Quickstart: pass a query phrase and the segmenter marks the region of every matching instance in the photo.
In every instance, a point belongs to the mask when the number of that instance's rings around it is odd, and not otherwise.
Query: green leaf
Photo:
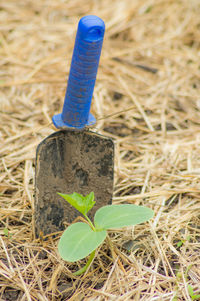
[[[9,237],[9,230],[5,227],[3,230],[5,236],[8,237]]]
[[[105,230],[99,231],[93,231],[89,225],[85,223],[79,222],[69,226],[64,232],[61,237],[58,246],[58,250],[61,257],[65,260],[70,262],[74,262],[81,259],[86,257],[87,256],[93,251],[103,242],[106,237],[107,233]]]
[[[149,13],[152,9],[153,8],[150,4],[150,6],[148,6],[144,12],[145,13]]]
[[[187,241],[190,241],[191,240],[191,236],[190,235],[186,237]]]
[[[109,205],[102,207],[98,210],[96,212],[94,219],[94,223],[96,228],[99,229],[110,229],[121,228],[127,226],[134,225],[145,222],[153,217],[154,213],[152,210],[146,207],[129,204],[121,204],[119,205]]]
[[[191,298],[194,294],[193,289],[191,285],[188,285],[188,291],[190,295]]]
[[[200,300],[200,294],[194,294],[194,291],[191,285],[188,285],[188,290],[189,294],[193,301],[194,300]]]
[[[91,210],[95,203],[94,198],[94,193],[92,192],[84,197],[84,196],[78,193],[74,192],[73,194],[67,194],[57,193],[62,197],[70,204],[80,212],[84,215],[86,215],[89,210]]]
[[[184,242],[185,241],[181,240],[177,243],[177,246],[178,248],[182,246]]]

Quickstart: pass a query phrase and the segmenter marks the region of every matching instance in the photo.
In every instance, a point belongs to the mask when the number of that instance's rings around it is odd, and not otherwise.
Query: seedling
[[[177,248],[181,247],[186,241],[190,241],[191,237],[189,236],[187,236],[185,241],[183,238],[182,240],[178,241],[177,246]]]
[[[8,228],[5,227],[3,230],[4,234],[7,238],[11,239],[13,234],[9,232]]]
[[[187,286],[188,292],[191,298],[191,300],[200,300],[200,293],[194,292],[194,291],[193,287],[189,284],[187,284]],[[178,294],[179,283],[179,281],[180,283],[183,277],[182,273],[179,270],[176,275],[177,279],[177,285],[176,289]],[[191,268],[192,268],[192,264],[190,264],[187,268],[184,274],[185,281],[188,282],[188,273]],[[177,295],[171,300],[173,301],[177,301],[178,299]],[[189,240],[190,238],[188,235],[187,239]]]
[[[151,209],[142,206],[138,206],[130,204],[110,205],[102,207],[96,211],[93,224],[87,214],[91,210],[95,203],[94,198],[94,193],[92,192],[85,196],[75,192],[72,194],[67,194],[57,193],[62,197],[70,204],[81,213],[82,213],[85,219],[85,222],[78,222],[70,225],[63,233],[58,244],[58,250],[61,257],[68,262],[75,262],[84,258],[90,254],[89,258],[85,266],[81,269],[74,273],[74,275],[80,275],[85,272],[92,262],[94,258],[96,249],[103,243],[107,235],[107,230],[110,229],[122,228],[128,226],[139,224],[149,220],[153,217],[154,213]]]
[[[195,294],[193,289],[191,285],[188,285],[188,291],[192,300],[200,300],[200,294]]]

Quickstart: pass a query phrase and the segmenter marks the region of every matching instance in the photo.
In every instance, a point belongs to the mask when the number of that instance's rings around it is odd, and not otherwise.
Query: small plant
[[[58,250],[61,257],[65,260],[70,262],[74,262],[84,258],[90,254],[90,256],[85,266],[81,269],[74,273],[74,275],[80,275],[85,272],[90,265],[94,258],[97,247],[101,245],[107,236],[107,230],[125,227],[142,223],[152,218],[154,213],[151,209],[142,206],[130,205],[132,204],[109,205],[102,207],[96,211],[94,218],[94,224],[89,218],[87,214],[95,204],[93,192],[85,196],[74,192],[75,193],[69,195],[67,194],[57,193],[62,197],[82,214],[85,218],[85,222],[79,222],[72,224],[65,230],[60,239],[58,246]]]
[[[4,234],[7,238],[11,239],[13,234],[9,232],[8,228],[5,227],[3,230]]]
[[[190,241],[191,237],[189,236],[187,236],[185,241],[183,238],[182,240],[178,241],[177,246],[177,248],[180,248],[186,241]]]
[[[177,282],[177,284],[176,289],[178,294],[179,284],[179,282],[181,282],[184,276],[185,283],[186,281],[187,285],[188,292],[191,298],[191,300],[200,300],[200,293],[195,293],[193,287],[189,284],[187,283],[188,281],[188,273],[191,268],[192,268],[192,264],[190,264],[187,268],[184,274],[182,274],[179,270],[176,274]],[[178,300],[178,296],[176,294],[172,300],[172,301],[176,301]],[[188,239],[190,239],[189,236]]]
[[[200,300],[200,294],[195,294],[193,289],[191,285],[188,285],[188,291],[192,300]]]

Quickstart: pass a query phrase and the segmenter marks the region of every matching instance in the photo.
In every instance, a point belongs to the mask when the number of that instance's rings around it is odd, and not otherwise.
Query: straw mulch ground
[[[200,35],[200,0],[95,0],[54,0],[38,1],[28,0],[10,0],[0,2],[0,84],[1,88],[0,97],[0,152],[1,156],[0,165],[0,300],[99,300],[192,300],[188,289],[191,285],[195,295],[200,292],[200,189],[199,185],[200,169]],[[91,268],[85,275],[73,278],[71,272],[83,265],[84,260],[76,264],[68,264],[60,259],[57,250],[58,239],[50,238],[44,242],[35,239],[33,218],[34,210],[34,164],[36,147],[41,140],[56,130],[51,123],[51,117],[56,113],[61,111],[64,97],[76,29],[79,18],[88,14],[95,14],[103,18],[106,24],[106,33],[93,101],[92,110],[98,120],[94,130],[114,138],[116,147],[115,166],[115,189],[113,201],[115,204],[126,202],[148,206],[156,212],[152,222],[123,230],[110,232],[111,246],[108,241],[100,248]]]

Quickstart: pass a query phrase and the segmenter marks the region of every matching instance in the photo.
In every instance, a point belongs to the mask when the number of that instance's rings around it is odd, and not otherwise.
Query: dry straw
[[[191,285],[195,293],[200,293],[200,190],[199,186],[200,168],[200,95],[199,91],[200,67],[200,5],[199,0],[122,0],[86,0],[54,0],[38,1],[28,0],[11,0],[1,2],[0,7],[0,71],[0,113],[1,117],[0,130],[0,236],[0,300],[40,301],[53,300],[191,300],[187,285]],[[147,205],[155,210],[155,218],[149,223],[124,230],[110,232],[111,239],[100,249],[91,268],[84,276],[75,278],[70,273],[78,268],[76,264],[69,264],[60,260],[57,251],[57,240],[50,236],[46,242],[35,240],[33,215],[34,209],[33,191],[34,183],[34,163],[36,146],[44,138],[54,131],[51,121],[52,114],[61,111],[77,23],[80,17],[87,14],[95,14],[103,18],[107,28],[94,97],[92,110],[98,120],[94,130],[114,138],[116,146],[114,203],[126,202]]]

